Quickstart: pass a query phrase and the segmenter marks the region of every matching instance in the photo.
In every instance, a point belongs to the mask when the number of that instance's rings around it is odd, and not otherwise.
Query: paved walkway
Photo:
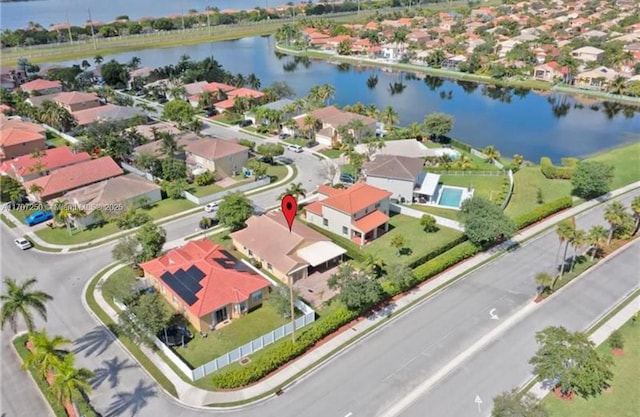
[[[105,237],[82,243],[69,245],[54,244],[41,239],[35,232],[40,229],[29,227],[12,215],[11,211],[7,210],[2,213],[17,226],[10,229],[17,237],[27,236],[31,241],[44,248],[55,249],[61,250],[61,253],[66,253],[73,249],[76,252],[82,252],[77,248],[82,248],[86,250],[92,250],[104,244],[110,243],[116,238],[133,233],[138,228],[129,229],[105,236]],[[287,183],[294,177],[295,172],[291,167],[287,166],[287,175],[279,181],[246,192],[245,195],[250,196]],[[154,223],[161,224],[179,220],[194,213],[198,213],[202,211],[202,205],[197,207],[155,220]]]
[[[433,292],[439,290],[488,261],[493,257],[537,235],[561,221],[590,209],[609,199],[619,196],[640,187],[640,181],[614,191],[597,199],[589,201],[553,216],[520,232],[510,240],[503,243],[486,252],[481,253],[453,267],[417,288],[385,309],[355,324],[351,331],[342,333],[290,363],[268,378],[247,388],[233,391],[213,392],[200,389],[185,382],[157,355],[148,349],[143,349],[152,361],[175,385],[180,401],[191,407],[203,407],[209,404],[222,404],[246,400],[260,396],[279,387],[302,371],[307,371],[319,365],[318,362],[327,357],[362,333],[384,321],[393,311],[406,307]],[[95,295],[98,303],[111,317],[116,317],[116,313],[104,300],[101,293],[97,291]],[[177,242],[169,242],[167,247],[174,247]]]

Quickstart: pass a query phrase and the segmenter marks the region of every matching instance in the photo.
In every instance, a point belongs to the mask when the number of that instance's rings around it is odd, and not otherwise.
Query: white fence
[[[152,175],[149,173],[143,171],[127,163],[123,162],[121,162],[121,164],[122,168],[129,172],[145,178],[150,181],[154,181],[156,178]]]
[[[508,175],[504,170],[479,171],[473,170],[438,170],[427,168],[429,171],[439,175],[460,176],[497,176]]]
[[[513,193],[515,183],[514,178],[514,176],[512,170],[509,170],[507,173],[510,183],[508,192],[501,206],[502,210],[506,208],[510,201],[511,197]]]
[[[184,192],[183,195],[186,199],[198,205],[202,205],[214,201],[220,200],[225,196],[231,193],[238,192],[243,192],[258,188],[270,184],[271,178],[267,177],[260,180],[249,183],[236,187],[232,188],[202,197],[198,197],[188,192]]]
[[[480,151],[474,148],[471,148],[470,153],[473,155],[486,160],[487,159],[487,155]],[[504,169],[504,165],[500,162],[496,160],[491,161],[496,167],[500,169]]]
[[[393,203],[390,203],[390,210],[394,212],[416,218],[421,218],[425,215],[430,215],[436,220],[436,224],[441,226],[450,228],[455,230],[464,231],[464,227],[459,223],[453,220],[438,216],[418,210],[405,206]]]

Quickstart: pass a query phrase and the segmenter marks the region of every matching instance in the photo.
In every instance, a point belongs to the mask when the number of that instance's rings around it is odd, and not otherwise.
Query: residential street
[[[535,293],[534,273],[553,266],[558,243],[553,230],[475,272],[355,345],[280,396],[240,411],[208,412],[212,414],[234,414],[249,417],[303,416],[307,417],[344,416],[352,411],[354,417],[376,416],[398,401],[429,376],[521,308],[529,304]],[[92,397],[92,402],[105,417],[125,415],[148,416],[196,416],[198,412],[180,405],[165,395],[86,311],[80,302],[82,287],[88,279],[111,260],[110,246],[82,253],[60,255],[21,251],[13,244],[3,224],[2,253],[2,275],[22,279],[32,276],[39,278],[41,288],[56,298],[49,306],[49,320],[46,327],[50,334],[58,334],[75,339],[79,365],[94,369],[103,377]],[[12,412],[8,417],[32,416],[35,405],[43,403],[24,372],[3,373],[2,396],[3,411]],[[496,373],[490,380],[497,390],[522,382],[526,377],[526,363],[524,369],[514,366],[513,374]],[[597,223],[604,224],[601,206],[578,219],[579,227],[585,228]],[[595,287],[583,294],[580,284],[569,288],[565,293],[575,299],[591,298],[604,290]],[[564,322],[572,316],[560,317],[554,303],[542,304],[537,314]],[[12,352],[6,349],[11,333],[8,329],[3,332],[3,362],[14,363],[10,369],[15,369],[17,360]],[[638,283],[620,280],[620,288],[612,286],[610,300],[634,287]],[[599,314],[600,304],[581,302],[582,308],[575,314]],[[621,276],[629,263],[623,258],[611,262],[612,268],[623,268]],[[571,326],[579,326],[592,320],[589,315],[580,315],[584,319],[566,322]],[[619,199],[626,205],[640,192],[636,190]],[[489,312],[494,307],[501,320],[491,320]],[[487,405],[493,391],[482,391],[483,397]],[[508,333],[522,331],[520,325]],[[181,231],[177,226],[171,234]],[[531,334],[536,327],[529,325]]]

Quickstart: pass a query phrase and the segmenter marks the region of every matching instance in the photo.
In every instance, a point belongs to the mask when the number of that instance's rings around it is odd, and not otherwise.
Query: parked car
[[[242,121],[241,120],[240,125],[242,127],[247,127],[252,125],[253,124],[252,120],[247,119]]]
[[[207,113],[207,117],[211,117],[216,115],[218,114],[217,110],[213,109],[209,109],[208,111],[207,109],[206,115]]]
[[[214,217],[203,217],[199,222],[199,228],[202,230],[206,230],[213,227],[217,226],[219,223],[219,219]]]
[[[289,158],[282,156],[278,156],[273,160],[278,163],[280,164],[287,165],[293,164],[294,161],[290,158]]]
[[[285,139],[291,136],[289,135],[291,134],[285,133],[281,133],[277,136],[279,136],[279,139]]]
[[[287,149],[291,151],[296,153],[300,153],[303,152],[303,148],[302,147],[298,145],[293,144],[288,146],[287,145]]]
[[[39,210],[26,217],[25,222],[28,226],[33,226],[41,223],[51,219],[55,216],[53,214],[51,211],[47,211]]]
[[[210,213],[214,212],[218,210],[218,203],[216,202],[211,202],[213,203],[208,203],[208,204],[204,206],[204,211],[208,213]]]
[[[165,97],[161,97],[157,100],[159,104],[164,104],[168,102],[168,99]]]
[[[351,183],[351,184],[355,183],[355,179],[352,175],[348,174],[341,174],[340,177],[340,182],[347,183]]]
[[[14,241],[14,242],[18,247],[19,248],[23,250],[26,250],[32,247],[33,246],[31,242],[28,240],[24,238],[16,238]]]

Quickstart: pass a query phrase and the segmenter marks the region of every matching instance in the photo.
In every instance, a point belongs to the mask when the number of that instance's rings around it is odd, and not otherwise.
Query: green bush
[[[573,203],[573,197],[567,196],[539,206],[529,213],[517,217],[513,220],[519,230],[537,222],[551,215],[564,209],[572,207]]]
[[[257,381],[277,369],[284,364],[300,356],[324,337],[332,333],[357,317],[357,313],[348,311],[344,306],[322,317],[302,330],[296,341],[286,338],[266,348],[253,355],[250,363],[240,367],[231,367],[214,373],[212,379],[215,386],[222,389],[229,389],[241,387]]]
[[[448,251],[458,245],[466,241],[467,239],[466,235],[462,235],[454,240],[424,255],[412,262],[408,266],[409,268],[414,269],[434,258]]]
[[[208,170],[195,177],[195,181],[196,185],[201,186],[206,186],[212,184],[215,180],[215,174],[211,171]]]
[[[446,252],[413,269],[413,271],[417,280],[421,282],[435,275],[460,262],[473,256],[479,252],[481,249],[469,241],[465,241]]]
[[[577,164],[580,161],[576,158],[562,158],[561,162],[561,166],[554,166],[550,158],[546,157],[542,157],[540,161],[540,168],[542,173],[546,178],[551,179],[571,179],[572,176]]]
[[[472,148],[471,146],[465,143],[454,139],[450,139],[450,144],[454,147],[464,151],[470,153]]]
[[[256,150],[255,149],[256,143],[250,140],[246,139],[239,139],[237,143],[241,145],[247,147],[252,151]]]

